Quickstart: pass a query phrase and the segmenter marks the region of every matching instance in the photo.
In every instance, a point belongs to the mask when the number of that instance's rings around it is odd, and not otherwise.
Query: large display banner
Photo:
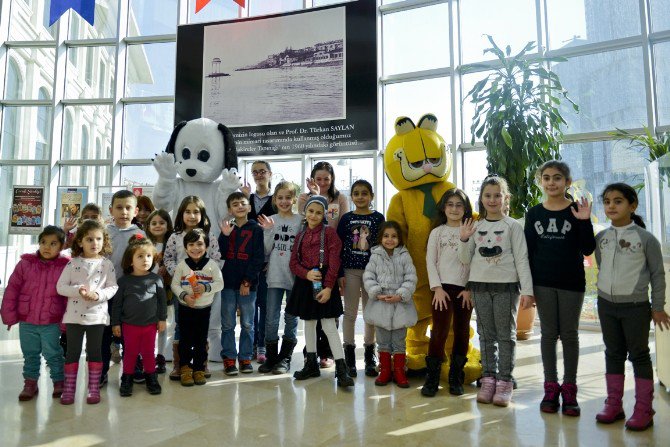
[[[13,186],[12,203],[10,211],[11,215],[9,229],[9,234],[29,234],[36,235],[40,233],[43,225],[44,201],[44,187],[38,186]]]
[[[175,99],[175,123],[200,117],[205,117],[224,124],[233,130],[239,154],[286,154],[368,150],[377,150],[377,91],[376,2],[361,0],[353,2],[278,15],[221,22],[179,26],[177,34],[177,65]]]

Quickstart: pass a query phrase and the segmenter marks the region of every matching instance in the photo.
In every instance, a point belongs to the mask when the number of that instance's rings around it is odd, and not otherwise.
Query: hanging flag
[[[196,14],[210,2],[212,0],[196,0],[196,4],[195,11]]]
[[[195,11],[196,14],[203,8],[208,4],[209,4],[211,0],[196,0],[196,4]],[[245,6],[245,0],[232,0],[236,3],[241,7],[244,8]]]
[[[53,25],[64,13],[71,9],[76,12],[93,27],[94,23],[95,0],[51,0],[49,26]]]

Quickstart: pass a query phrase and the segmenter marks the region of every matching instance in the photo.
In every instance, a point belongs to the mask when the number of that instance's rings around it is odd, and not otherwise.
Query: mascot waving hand
[[[387,176],[399,192],[393,196],[386,214],[386,219],[398,222],[403,232],[403,236],[416,268],[418,279],[416,291],[413,297],[418,315],[418,320],[415,326],[408,329],[407,338],[407,350],[408,368],[416,370],[424,368],[429,342],[427,331],[432,319],[431,304],[433,294],[429,286],[426,264],[426,249],[431,227],[431,220],[435,216],[437,203],[445,192],[456,186],[447,180],[451,171],[451,154],[441,136],[436,132],[437,119],[434,115],[428,114],[420,118],[417,126],[407,117],[397,118],[395,125],[395,134],[386,147],[384,154],[384,165]],[[469,344],[468,361],[465,367],[465,383],[471,383],[481,376],[480,353]],[[446,348],[450,352],[454,334],[450,334]],[[442,370],[443,377],[448,379],[448,365],[444,364]]]

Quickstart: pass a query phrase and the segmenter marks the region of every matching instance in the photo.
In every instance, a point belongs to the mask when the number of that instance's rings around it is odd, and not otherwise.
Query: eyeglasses
[[[251,172],[254,177],[266,175],[264,174],[268,173],[268,171],[264,169],[260,170],[255,170],[251,171]]]

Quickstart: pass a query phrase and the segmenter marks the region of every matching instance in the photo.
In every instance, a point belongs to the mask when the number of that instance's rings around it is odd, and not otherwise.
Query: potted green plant
[[[472,142],[483,139],[487,154],[487,169],[490,174],[496,174],[506,179],[512,195],[509,199],[509,216],[521,219],[529,208],[539,203],[542,193],[535,179],[537,168],[546,161],[560,158],[559,148],[563,135],[561,128],[566,123],[559,109],[562,102],[567,101],[577,113],[578,107],[568,96],[557,75],[545,66],[550,62],[563,62],[566,58],[527,56],[536,46],[534,42],[529,42],[519,53],[512,55],[510,45],[503,50],[497,45],[491,35],[486,35],[492,46],[483,52],[495,54],[497,60],[493,72],[475,84],[466,96],[476,106],[471,128]],[[531,335],[535,316],[535,308],[519,311],[517,322],[517,339],[526,339]],[[490,65],[474,64],[464,67],[464,72],[482,69],[490,69]]]
[[[643,133],[639,134],[634,133],[618,128],[609,134],[620,141],[628,141],[630,144],[629,149],[640,152],[644,155],[646,160],[650,163],[669,153],[670,153],[670,132],[664,132],[656,135],[649,127],[643,125]],[[661,171],[665,174],[660,178],[664,181],[670,181],[670,175],[665,168]],[[644,188],[644,181],[634,186],[638,191]]]
[[[487,169],[490,174],[497,174],[506,179],[512,195],[509,206],[510,217],[521,218],[529,208],[539,203],[542,193],[534,178],[538,167],[547,160],[560,158],[559,148],[563,135],[561,128],[566,123],[559,109],[562,102],[567,101],[577,113],[578,107],[568,96],[557,75],[545,66],[549,62],[563,62],[566,58],[527,56],[536,46],[535,42],[529,42],[519,53],[512,55],[510,46],[502,50],[491,36],[486,35],[492,47],[483,51],[497,56],[497,68],[474,85],[466,96],[476,106],[471,128],[472,142],[483,139],[487,154]],[[472,64],[463,67],[462,72],[491,68],[487,64]]]

